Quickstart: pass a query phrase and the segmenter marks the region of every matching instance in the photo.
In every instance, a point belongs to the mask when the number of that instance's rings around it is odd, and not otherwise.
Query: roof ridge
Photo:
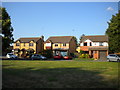
[[[106,35],[85,35],[88,36],[108,36]]]
[[[74,37],[72,36],[49,36],[52,37]]]
[[[40,37],[20,37],[23,38],[42,38]]]

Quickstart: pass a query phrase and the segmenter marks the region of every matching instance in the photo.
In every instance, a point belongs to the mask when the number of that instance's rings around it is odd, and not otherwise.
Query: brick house
[[[72,52],[73,54],[76,50],[76,42],[74,36],[55,36],[53,37],[49,37],[44,43],[44,50],[49,49],[51,49],[53,51],[53,55],[63,55],[61,56],[67,55],[71,55]]]
[[[92,57],[95,59],[106,59],[106,57],[108,54],[108,36],[104,35],[97,35],[93,36],[82,36],[80,43],[80,50],[81,50],[85,53],[87,53]]]
[[[29,50],[30,49],[34,50],[34,53],[38,53],[44,50],[44,38],[42,35],[41,37],[37,37],[25,38],[20,38],[14,42],[13,47],[14,53],[17,54],[19,48],[19,50],[25,49],[23,50]]]

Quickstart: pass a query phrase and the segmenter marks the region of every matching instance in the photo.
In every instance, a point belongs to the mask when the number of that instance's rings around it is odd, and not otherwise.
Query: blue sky
[[[14,33],[13,31],[14,38],[15,40],[21,37],[38,37],[44,34],[45,40],[50,36],[76,36],[79,40],[79,38],[82,34],[89,35],[104,35],[106,30],[108,26],[107,22],[111,19],[112,15],[114,15],[117,13],[118,9],[118,2],[4,2],[3,1],[2,6],[5,7],[11,18],[13,29],[14,27]]]

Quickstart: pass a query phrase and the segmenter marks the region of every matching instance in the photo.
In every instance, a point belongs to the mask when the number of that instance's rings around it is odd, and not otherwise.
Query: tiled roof
[[[101,47],[97,46],[95,46],[87,48],[90,50],[108,50],[108,47],[106,46],[99,46]]]
[[[42,37],[31,38],[33,37],[29,38],[20,38],[14,42],[19,41],[22,43],[24,43],[32,41],[36,42]]]
[[[80,42],[82,42],[88,39],[92,41],[93,42],[108,42],[108,36],[104,35],[97,35],[93,36],[83,36]]]
[[[51,36],[53,37],[49,37],[45,42],[45,43],[49,42],[56,43],[69,43],[70,41],[73,37],[74,36]]]

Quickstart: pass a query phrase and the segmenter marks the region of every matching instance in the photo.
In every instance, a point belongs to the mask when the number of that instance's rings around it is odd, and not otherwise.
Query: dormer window
[[[87,42],[84,42],[84,46],[87,46]]]
[[[20,46],[20,43],[16,43],[16,46]]]
[[[29,46],[33,46],[34,44],[33,43],[29,43]]]
[[[90,46],[92,46],[92,43],[90,41]]]

